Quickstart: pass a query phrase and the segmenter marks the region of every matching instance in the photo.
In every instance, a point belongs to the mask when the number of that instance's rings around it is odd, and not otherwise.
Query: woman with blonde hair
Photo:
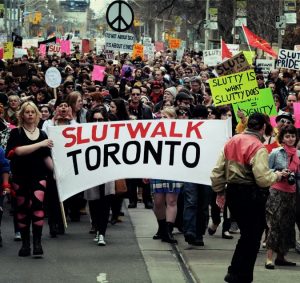
[[[53,145],[53,141],[49,139],[46,134],[37,127],[40,119],[41,115],[36,105],[32,102],[25,102],[22,105],[18,114],[19,127],[12,130],[7,145],[6,152],[7,158],[11,160],[12,184],[16,194],[17,204],[16,211],[18,224],[22,238],[22,246],[19,252],[19,256],[23,257],[31,255],[30,240],[30,226],[32,223],[33,243],[33,255],[39,257],[43,255],[43,250],[41,244],[42,231],[44,220],[44,210],[43,205],[46,183],[46,177],[50,169],[52,172],[53,165],[50,153],[50,149]]]

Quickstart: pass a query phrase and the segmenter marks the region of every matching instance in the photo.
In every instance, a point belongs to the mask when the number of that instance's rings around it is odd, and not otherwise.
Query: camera
[[[296,179],[295,174],[294,172],[289,172],[288,176],[287,177],[287,181],[289,185],[294,185],[296,183]]]

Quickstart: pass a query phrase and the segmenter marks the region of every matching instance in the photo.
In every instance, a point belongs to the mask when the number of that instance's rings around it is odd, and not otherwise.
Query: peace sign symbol
[[[122,32],[125,31],[130,28],[133,22],[134,18],[134,14],[133,10],[129,5],[129,4],[123,1],[119,0],[112,2],[108,7],[106,14],[106,19],[109,26],[114,30],[118,32]]]

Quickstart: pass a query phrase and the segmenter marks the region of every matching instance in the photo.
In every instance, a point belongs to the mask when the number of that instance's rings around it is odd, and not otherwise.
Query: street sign
[[[134,13],[130,5],[124,1],[118,0],[113,2],[108,6],[108,8],[106,14],[106,19],[109,26],[115,31],[119,32],[123,32],[129,29],[133,23],[134,19]]]
[[[276,16],[276,28],[278,29],[282,29],[286,28],[286,19],[285,15],[281,16]]]

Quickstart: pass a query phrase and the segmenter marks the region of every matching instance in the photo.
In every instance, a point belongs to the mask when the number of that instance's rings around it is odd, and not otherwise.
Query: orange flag
[[[256,35],[247,28],[246,26],[242,25],[243,30],[248,43],[250,46],[258,48],[264,51],[274,57],[277,57],[277,54],[272,48],[268,42]]]
[[[226,57],[228,59],[232,57],[232,53],[231,52],[227,46],[224,40],[222,38],[221,40],[221,53],[222,59],[223,61]]]

